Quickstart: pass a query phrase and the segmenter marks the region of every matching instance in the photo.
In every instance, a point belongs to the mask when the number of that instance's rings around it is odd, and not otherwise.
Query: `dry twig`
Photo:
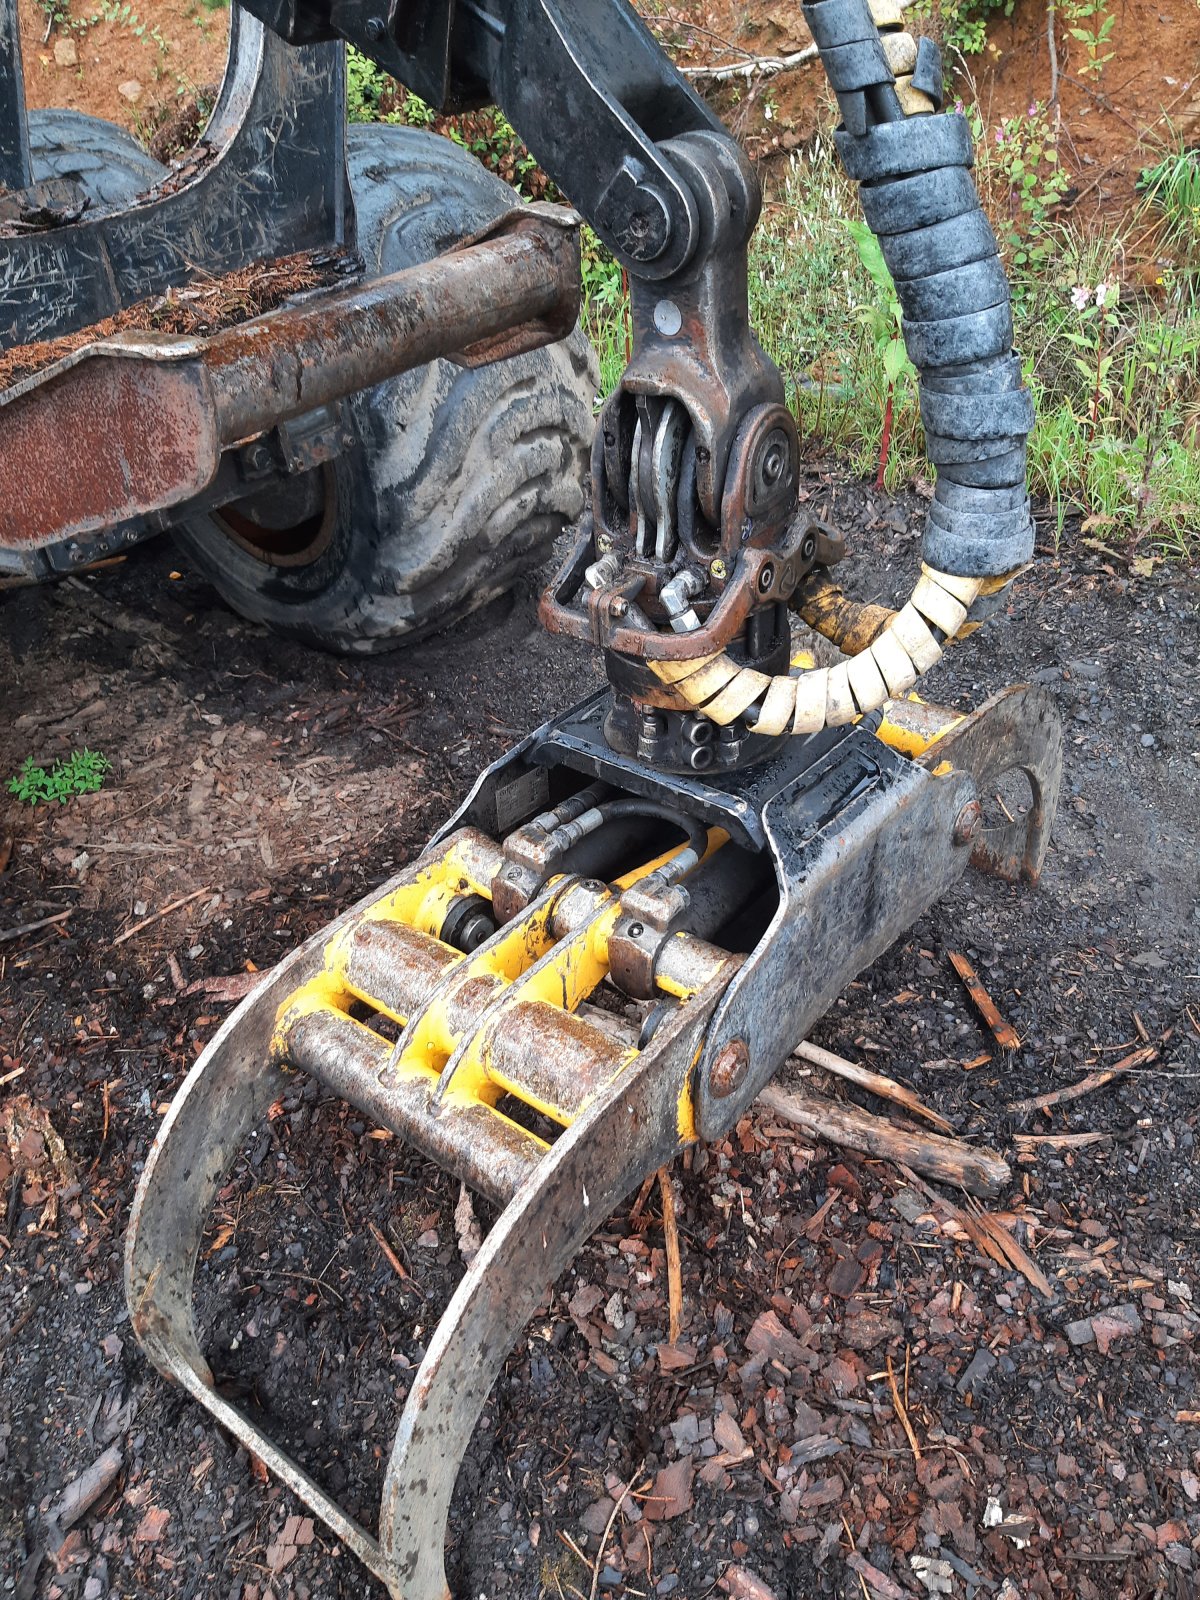
[[[994,1002],[984,987],[971,963],[959,952],[949,951],[948,956],[978,1010],[1002,1048],[1009,1050],[1020,1048],[1020,1039],[1014,1028],[1002,1019]]]
[[[134,924],[111,942],[113,948],[123,943],[137,933],[176,910],[211,892],[206,886],[178,899]]]
[[[669,1329],[669,1343],[673,1347],[678,1343],[682,1310],[682,1292],[681,1263],[673,1184],[670,1167],[663,1167],[657,1172],[662,1198],[668,1289]]]
[[[1147,1046],[1134,1051],[1111,1067],[1090,1073],[1075,1083],[1037,1096],[1011,1103],[1008,1108],[1013,1114],[1023,1114],[1046,1109],[1058,1104],[1078,1099],[1110,1083],[1127,1072],[1148,1062],[1157,1056],[1157,1046]]]
[[[825,1070],[898,1105],[943,1133],[952,1132],[952,1124],[923,1103],[911,1089],[891,1078],[874,1072],[820,1047],[804,1041],[793,1052],[798,1058]]]
[[[900,1394],[890,1353],[886,1358],[886,1368],[895,1411],[906,1435],[915,1460],[919,1462],[922,1458],[922,1453]]]

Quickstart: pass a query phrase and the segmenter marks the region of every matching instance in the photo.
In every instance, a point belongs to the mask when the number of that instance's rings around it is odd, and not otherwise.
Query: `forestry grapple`
[[[1032,415],[1013,341],[1007,280],[974,187],[966,120],[943,112],[937,49],[904,33],[897,0],[817,0],[803,8],[841,110],[837,146],[896,282],[936,483],[915,590],[899,611],[855,602],[835,581],[843,540],[801,510],[799,444],[779,375],[748,325],[746,249],[760,206],[754,170],[622,0],[257,0],[236,21],[231,71],[216,118],[232,140],[143,198],[8,233],[0,302],[9,345],[56,337],[183,276],[194,253],[360,246],[371,271],[205,337],[129,332],[84,344],[0,395],[0,544],[57,569],[173,520],[242,607],[345,648],[391,641],[486,597],[569,520],[569,549],[541,604],[544,625],[602,650],[610,686],[533,733],[493,767],[419,860],[278,966],[220,1029],[180,1089],[146,1163],[128,1236],[127,1289],[134,1326],[148,1354],[275,1472],[404,1600],[443,1600],[446,1519],[459,1464],[497,1370],[572,1254],[626,1194],[690,1143],[726,1133],[842,989],[973,865],[1035,883],[1059,791],[1061,731],[1045,695],[1019,686],[960,716],[914,698],[916,680],[992,612],[1033,549],[1024,452]],[[363,1530],[215,1384],[192,1317],[193,1274],[212,1202],[249,1135],[303,1073],[503,1207],[428,1344],[392,1448],[377,1531]],[[438,107],[495,101],[630,276],[633,356],[595,426],[587,505],[570,501],[579,391],[576,213],[508,204],[419,134],[360,146],[347,187],[341,151],[340,36]],[[505,431],[472,454],[473,438],[535,388],[529,432],[554,443],[527,495],[512,481],[500,541],[488,516],[436,549],[411,530],[422,456],[452,419],[462,369],[459,466],[487,476]],[[28,218],[38,186],[19,140],[0,205]],[[983,806],[1009,772],[1027,776],[1027,808],[992,825]],[[44,468],[68,436],[78,470],[68,481]],[[363,579],[363,560],[386,549],[390,588]],[[273,174],[260,156],[287,107]],[[423,442],[402,472],[395,458],[411,432]],[[817,666],[812,635],[834,647]]]

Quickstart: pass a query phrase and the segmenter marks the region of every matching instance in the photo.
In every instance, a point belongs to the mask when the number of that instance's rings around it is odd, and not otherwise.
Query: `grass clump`
[[[1051,502],[1059,534],[1069,513],[1079,512],[1091,534],[1173,555],[1194,556],[1200,483],[1200,189],[1194,156],[1181,150],[1147,171],[1144,208],[1119,233],[1093,236],[1055,218],[1065,186],[1045,111],[1036,106],[990,131],[975,116],[977,183],[1001,244],[1012,283],[1017,341],[1038,413],[1029,447],[1031,490]],[[933,476],[926,462],[915,381],[897,343],[895,289],[829,142],[819,138],[805,155],[795,155],[767,206],[750,248],[751,321],[766,349],[780,366],[800,432],[841,453],[851,470],[893,490],[916,473]],[[585,265],[585,326],[602,354],[606,388],[619,377],[621,341],[613,327],[616,299],[611,277],[593,294]],[[1156,262],[1153,282],[1144,283],[1146,259]]]

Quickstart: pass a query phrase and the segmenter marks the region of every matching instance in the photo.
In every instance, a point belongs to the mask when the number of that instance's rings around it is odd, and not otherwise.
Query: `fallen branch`
[[[812,44],[783,56],[760,56],[726,66],[683,66],[677,69],[685,76],[695,81],[725,82],[738,78],[749,80],[755,76],[773,76],[804,64],[817,58],[819,53],[816,44]],[[901,10],[908,10],[917,0],[900,0]]]
[[[205,887],[178,899],[134,924],[112,941],[113,948],[123,943],[137,933],[171,913],[209,893],[209,889]]]
[[[0,942],[8,941],[63,921],[73,914],[75,907],[51,916],[26,923],[0,932]]]
[[[936,1134],[924,1134],[898,1127],[861,1109],[812,1096],[802,1096],[770,1084],[759,1096],[759,1103],[774,1114],[802,1129],[807,1135],[878,1157],[902,1163],[932,1179],[962,1188],[983,1198],[995,1198],[1011,1184],[1011,1168],[997,1153]]]
[[[1111,1067],[1090,1073],[1073,1084],[1010,1104],[1008,1110],[1015,1114],[1026,1114],[1080,1098],[1105,1086],[1134,1068],[1145,1064],[1156,1057],[1158,1052],[1156,1046],[1146,1046],[1133,1052]]]
[[[1020,1047],[1020,1039],[1014,1028],[1002,1019],[994,1002],[984,987],[971,963],[958,952],[948,950],[948,957],[966,988],[973,1002],[1002,1048],[1012,1051]]]
[[[952,1124],[923,1103],[912,1090],[890,1078],[855,1064],[823,1048],[804,1041],[795,1049],[794,1055],[902,1107],[943,1133],[952,1133]]]

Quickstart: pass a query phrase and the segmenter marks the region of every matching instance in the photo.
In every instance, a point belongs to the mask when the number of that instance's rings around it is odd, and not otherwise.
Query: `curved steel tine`
[[[639,1057],[559,1139],[499,1218],[437,1327],[402,1414],[386,1476],[380,1520],[380,1547],[393,1600],[448,1600],[443,1550],[450,1503],[462,1458],[492,1385],[524,1326],[581,1245],[627,1194],[689,1142],[690,1128],[680,1109],[711,1015],[733,965],[665,1022]]]
[[[463,1455],[492,1384],[523,1327],[576,1251],[623,1197],[693,1137],[687,1090],[710,1017],[728,976],[724,971],[659,1027],[651,1042],[558,1140],[508,1204],[438,1324],[401,1418],[386,1475],[378,1539],[372,1537],[245,1414],[217,1393],[197,1337],[192,1296],[196,1263],[211,1206],[240,1148],[294,1078],[289,1069],[270,1062],[278,1008],[299,986],[322,970],[332,936],[411,876],[410,868],[301,947],[234,1011],[190,1071],[157,1135],[135,1197],[126,1250],[126,1290],[135,1332],[156,1368],[179,1383],[266,1465],[382,1580],[395,1600],[450,1600],[444,1572],[444,1544],[451,1497]]]
[[[354,1521],[257,1426],[216,1392],[211,1371],[201,1351],[194,1321],[193,1280],[203,1234],[215,1197],[252,1130],[264,1120],[269,1106],[295,1082],[294,1075],[269,1061],[270,1042],[278,1007],[297,986],[321,969],[327,934],[303,947],[236,1009],[205,1050],[178,1091],[155,1140],[135,1196],[126,1243],[126,1293],[134,1330],[152,1364],[164,1375],[177,1381],[342,1538],[373,1571],[384,1577],[377,1542]]]

